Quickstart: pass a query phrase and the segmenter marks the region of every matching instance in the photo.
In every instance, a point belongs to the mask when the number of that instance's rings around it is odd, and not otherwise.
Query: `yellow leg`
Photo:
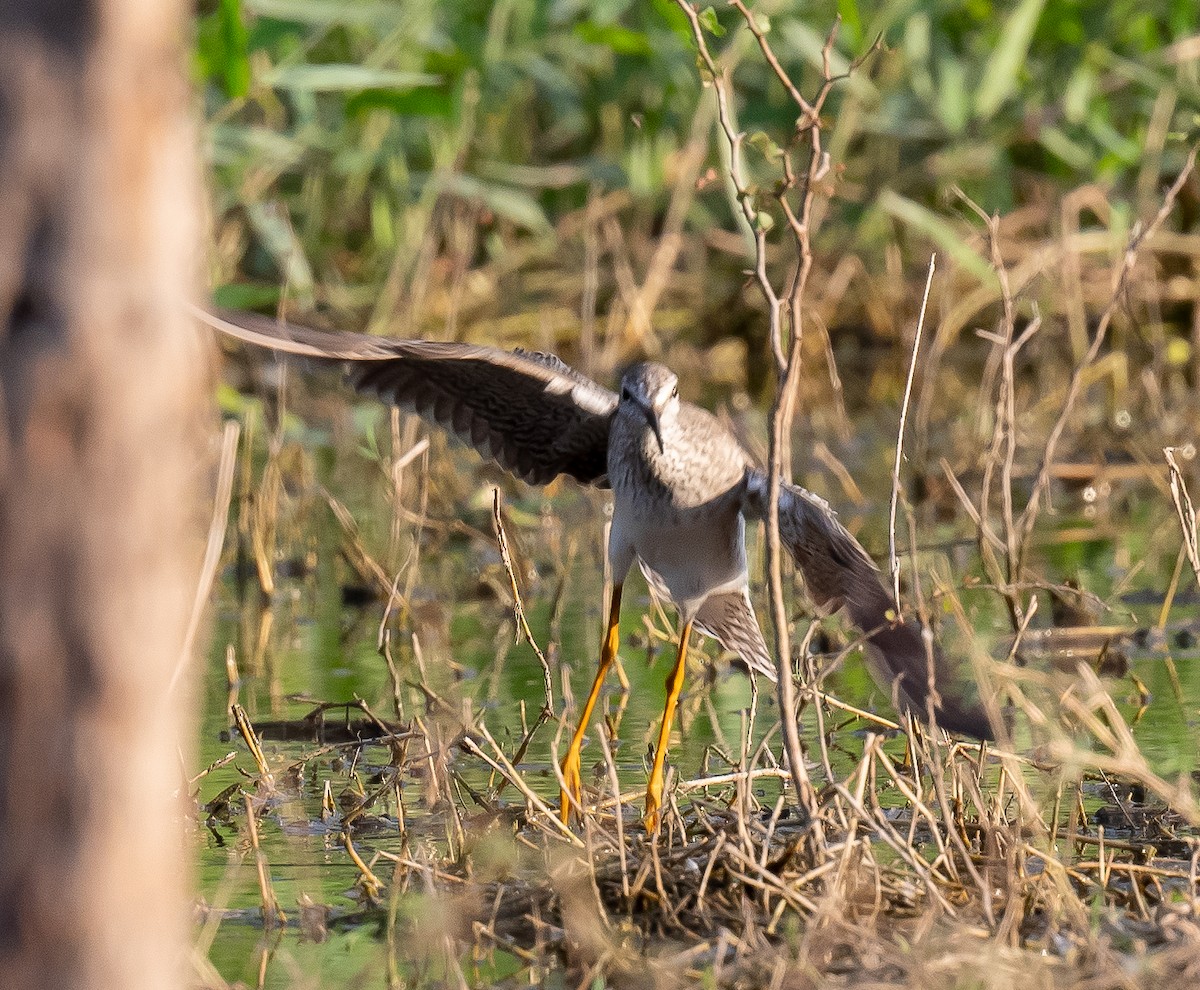
[[[666,681],[667,697],[646,795],[646,812],[645,819],[647,831],[651,833],[656,832],[660,823],[660,811],[663,799],[665,760],[673,720],[678,700],[683,689],[688,643],[693,625],[688,621],[681,633],[677,661]]]
[[[599,666],[587,699],[577,728],[561,765],[562,773],[565,785],[561,793],[560,813],[564,824],[569,822],[572,797],[578,805],[582,801],[581,756],[582,741],[606,676],[617,655],[619,636],[619,621],[622,585],[616,583],[612,590],[607,628],[602,647]]]

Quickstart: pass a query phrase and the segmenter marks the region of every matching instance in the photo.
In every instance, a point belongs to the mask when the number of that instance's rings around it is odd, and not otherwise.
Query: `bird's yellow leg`
[[[681,633],[677,660],[666,681],[667,697],[646,795],[646,811],[645,820],[647,831],[653,834],[658,829],[663,796],[665,763],[671,729],[678,700],[683,689],[688,643],[693,624],[687,622]]]
[[[572,797],[578,805],[582,801],[581,756],[582,741],[606,676],[617,655],[619,636],[619,621],[622,585],[618,583],[613,586],[610,602],[608,623],[601,651],[600,663],[577,727],[561,766],[564,784],[561,794],[560,812],[564,825],[569,822]]]

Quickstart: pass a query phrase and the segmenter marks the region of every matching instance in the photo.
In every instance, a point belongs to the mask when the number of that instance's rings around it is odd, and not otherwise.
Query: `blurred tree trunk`
[[[194,530],[200,384],[207,357],[181,304],[190,291],[198,240],[193,138],[188,121],[184,7],[176,0],[0,0],[0,988],[168,988],[184,984],[187,930],[180,760],[185,693],[165,689],[180,655],[201,546]]]

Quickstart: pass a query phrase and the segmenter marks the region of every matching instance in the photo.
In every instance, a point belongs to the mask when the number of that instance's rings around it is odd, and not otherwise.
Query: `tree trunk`
[[[208,358],[183,308],[194,276],[198,241],[194,152],[184,77],[184,8],[175,0],[0,0],[0,988],[167,988],[183,985],[187,938],[180,751],[185,693],[166,691],[182,647],[201,547],[196,534],[201,385]]]

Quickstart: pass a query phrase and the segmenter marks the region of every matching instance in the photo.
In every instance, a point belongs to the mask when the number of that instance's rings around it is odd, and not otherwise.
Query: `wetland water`
[[[377,924],[353,925],[360,873],[340,840],[340,813],[379,788],[392,754],[382,745],[325,749],[319,742],[264,739],[263,746],[279,787],[258,830],[274,892],[292,924],[264,938],[260,887],[240,796],[228,816],[201,811],[193,835],[202,899],[215,909],[198,931],[201,948],[226,980],[269,986],[387,985]],[[278,532],[281,573],[273,603],[263,607],[252,574],[238,581],[231,565],[215,599],[216,625],[201,689],[204,703],[196,770],[233,753],[237,756],[196,783],[201,806],[257,770],[230,718],[230,702],[241,704],[254,724],[301,718],[318,702],[365,700],[380,718],[394,720],[392,681],[376,646],[384,602],[345,603],[357,580],[341,552],[346,537],[303,468],[285,482]],[[451,447],[451,473],[436,464],[428,487],[428,520],[412,582],[406,626],[394,641],[405,723],[415,715],[435,721],[437,707],[415,684],[422,680],[450,708],[469,706],[510,756],[544,701],[542,668],[527,643],[515,643],[512,610],[490,523],[491,477],[471,454]],[[600,632],[604,498],[566,489],[547,495],[510,484],[506,526],[518,560],[530,626],[550,657],[556,713],[562,710],[564,677],[579,700],[593,677]],[[1050,581],[1075,580],[1108,608],[1095,618],[1101,626],[1154,626],[1179,547],[1178,524],[1169,503],[1149,481],[1133,479],[1109,490],[1101,505],[1083,491],[1060,495],[1052,527],[1040,534],[1037,570]],[[1194,634],[1198,611],[1190,583],[1183,581],[1162,649],[1155,638],[1124,643],[1132,675],[1105,680],[1154,771],[1169,779],[1196,769],[1200,680]],[[626,695],[611,677],[603,704],[618,735],[614,758],[623,792],[645,788],[644,757],[661,713],[674,615],[655,613],[640,577],[631,577],[625,600],[622,657],[631,688]],[[720,662],[710,677],[697,668],[690,675],[670,757],[680,780],[728,770],[739,758],[751,693],[749,679]],[[356,834],[356,850],[386,882],[392,867],[376,853],[410,857],[421,847],[444,849],[454,838],[443,794],[431,801],[427,774],[415,763],[373,805]],[[386,547],[392,514],[362,435],[334,448],[293,427],[287,455],[312,460],[328,493],[351,506],[366,546]],[[974,544],[952,528],[934,526],[920,535],[934,571],[957,582],[978,649],[1004,657],[1005,618],[994,594],[969,588],[981,575]],[[493,775],[483,762],[448,744],[458,814],[468,823],[489,819],[471,795],[487,792]],[[853,654],[825,682],[826,690],[845,701],[892,717],[891,707]],[[550,757],[556,729],[553,719],[537,731],[519,768],[532,789],[553,805],[558,798]],[[841,517],[880,561],[886,552],[886,495]],[[887,492],[885,474],[890,438],[867,432],[853,469],[871,492]],[[849,766],[866,729],[852,718],[834,735],[833,767]],[[776,721],[774,695],[764,683],[750,745],[756,745]],[[512,824],[491,831],[497,862],[512,855]],[[409,892],[397,908],[403,918],[433,910],[418,890]],[[770,778],[754,783],[755,794],[770,808],[781,785]],[[838,494],[820,472],[798,477],[839,504]],[[227,689],[226,651],[232,646],[241,678],[232,695]],[[600,759],[595,739],[605,712],[593,720],[584,773]],[[410,555],[414,525],[408,524],[398,540],[401,564]],[[524,800],[510,787],[493,805],[521,808]],[[1028,727],[1017,722],[1017,751],[1029,750]],[[624,809],[630,824],[640,815],[640,796]],[[1099,787],[1086,795],[1091,811],[1105,801]],[[761,618],[767,620],[761,583],[753,596]],[[793,591],[789,607],[802,615],[803,599]],[[1032,656],[1031,667],[1050,669],[1046,656]],[[897,737],[887,747],[898,756],[904,743]],[[343,716],[330,710],[326,723],[335,727]],[[1036,625],[1049,625],[1049,602]]]

